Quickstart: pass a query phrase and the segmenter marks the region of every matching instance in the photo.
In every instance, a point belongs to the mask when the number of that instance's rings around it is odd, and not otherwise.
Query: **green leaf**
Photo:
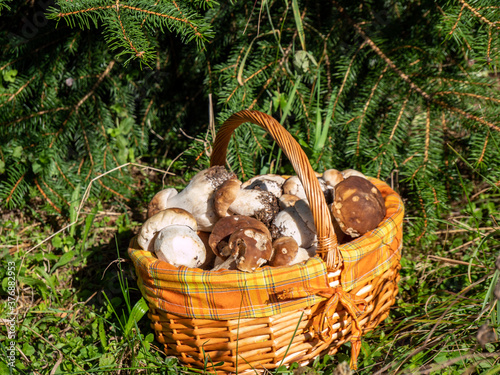
[[[13,152],[12,155],[14,158],[19,159],[22,155],[23,151],[23,147],[22,146],[19,146],[15,147]]]
[[[60,235],[56,235],[58,236],[53,237],[51,241],[52,244],[55,249],[59,249],[63,247],[63,241]]]
[[[35,352],[35,348],[27,343],[24,343],[22,347],[22,349],[23,353],[27,356],[30,356],[34,354]]]
[[[120,132],[121,134],[125,135],[129,134],[133,127],[135,123],[133,119],[129,117],[122,119],[119,126]]]
[[[133,307],[125,327],[125,335],[127,335],[133,327],[135,327],[136,322],[139,322],[149,309],[148,305],[145,299],[141,298]]]
[[[297,33],[298,33],[301,44],[302,50],[306,51],[305,39],[305,35],[303,25],[297,0],[292,0],[292,5],[293,13],[297,29]]]
[[[102,355],[99,360],[99,367],[108,367],[114,364],[115,363],[115,359],[113,355],[111,353],[107,353],[103,355]]]
[[[5,162],[2,160],[0,160],[0,174],[6,173],[5,172]]]
[[[17,77],[18,71],[14,69],[13,69],[2,72],[4,73],[3,74],[3,77],[6,82],[11,82],[12,84],[15,80],[16,75]]]
[[[84,230],[81,242],[82,246],[82,250],[85,248],[87,239],[89,233],[98,210],[98,206],[94,206],[90,214],[86,217]]]
[[[106,351],[108,350],[108,346],[106,338],[105,330],[103,320],[100,316],[99,319],[99,324],[98,328],[99,334],[99,338],[101,342],[101,344],[104,350]]]
[[[63,254],[60,258],[58,262],[52,267],[51,272],[52,273],[58,268],[67,264],[72,261],[72,260],[75,255],[75,251],[73,250]]]

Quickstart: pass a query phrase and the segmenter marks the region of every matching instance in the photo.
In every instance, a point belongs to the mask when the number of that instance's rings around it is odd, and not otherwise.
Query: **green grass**
[[[135,272],[127,254],[128,241],[140,227],[145,209],[134,212],[120,204],[101,205],[90,200],[84,206],[77,225],[43,242],[47,238],[66,224],[55,217],[45,217],[41,214],[14,212],[4,214],[4,221],[0,231],[0,253],[2,265],[15,264],[17,286],[16,367],[13,374],[179,374],[193,371],[181,366],[175,358],[167,358],[154,338],[146,312],[147,308],[136,286]],[[495,261],[500,254],[499,197],[492,190],[464,200],[440,223],[441,231],[427,235],[419,242],[414,241],[421,233],[413,227],[410,215],[405,222],[405,239],[399,295],[388,319],[375,330],[364,336],[356,374],[500,374],[500,345],[498,341],[500,310],[497,298],[500,270],[495,268]],[[318,358],[305,369],[296,365],[276,370],[275,374],[338,374],[337,364],[349,360],[350,348],[349,344],[342,346],[337,355]],[[7,267],[1,267],[0,274],[3,301],[0,307],[0,315],[4,320],[9,316]],[[8,373],[6,340],[0,341],[0,373]],[[144,194],[144,202],[154,190],[149,186],[150,192]],[[0,328],[4,334],[6,327],[4,323]]]

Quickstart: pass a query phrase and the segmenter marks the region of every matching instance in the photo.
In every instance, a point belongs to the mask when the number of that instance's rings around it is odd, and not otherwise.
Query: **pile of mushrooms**
[[[286,178],[270,174],[255,177],[243,183],[232,173],[219,165],[204,170],[195,175],[185,189],[180,192],[172,188],[162,190],[155,195],[148,206],[147,218],[138,235],[138,242],[142,249],[155,253],[157,258],[178,267],[182,266],[207,270],[239,270],[245,272],[253,272],[266,264],[273,267],[288,266],[303,262],[316,255],[317,237],[312,213],[300,179],[296,176]],[[332,214],[331,218],[339,243],[345,243],[376,228],[385,216],[385,202],[379,190],[360,172],[351,169],[340,172],[331,168],[317,178]]]

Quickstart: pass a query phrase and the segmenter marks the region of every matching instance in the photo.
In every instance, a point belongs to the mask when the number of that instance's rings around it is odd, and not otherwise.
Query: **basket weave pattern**
[[[257,111],[241,111],[230,117],[222,126],[217,134],[212,153],[211,165],[224,165],[228,143],[234,129],[244,122],[251,122],[265,128],[275,140],[287,156],[302,182],[312,210],[318,237],[318,254],[325,262],[325,287],[313,292],[318,296],[323,297],[320,303],[267,316],[245,317],[223,320],[217,320],[176,314],[159,307],[158,297],[144,286],[147,282],[161,289],[161,282],[156,281],[156,272],[146,272],[142,258],[138,260],[136,253],[144,253],[133,240],[128,251],[135,264],[138,277],[138,284],[150,307],[148,314],[158,342],[163,344],[166,355],[177,357],[186,365],[215,373],[224,373],[269,370],[296,362],[304,366],[320,354],[334,354],[343,343],[352,341],[351,366],[355,366],[362,334],[374,328],[387,317],[398,291],[400,253],[402,233],[402,204],[396,207],[398,222],[394,223],[392,217],[383,222],[393,228],[391,237],[382,237],[380,242],[393,252],[393,257],[377,272],[368,273],[347,292],[342,286],[346,276],[343,266],[342,246],[338,246],[329,211],[315,174],[301,148],[289,133],[273,118]],[[303,297],[300,290],[282,292],[279,298],[288,299]],[[370,237],[360,240],[360,247],[369,242]],[[387,186],[386,191],[395,194]]]

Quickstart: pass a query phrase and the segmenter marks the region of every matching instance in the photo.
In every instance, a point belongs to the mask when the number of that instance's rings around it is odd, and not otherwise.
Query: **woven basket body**
[[[232,116],[219,130],[213,149],[211,165],[223,165],[228,142],[233,130],[243,122],[251,122],[266,128],[289,158],[304,186],[313,214],[318,237],[318,258],[302,266],[293,266],[283,270],[293,277],[299,272],[307,274],[314,266],[318,274],[316,287],[307,281],[306,287],[281,288],[277,285],[287,284],[282,275],[277,283],[271,289],[278,297],[269,299],[272,310],[266,310],[266,304],[242,307],[240,313],[225,316],[214,308],[210,311],[191,309],[187,312],[175,309],[176,302],[190,299],[189,289],[199,291],[201,287],[189,285],[190,280],[205,280],[211,276],[201,272],[188,277],[190,270],[183,270],[180,279],[184,285],[168,284],[168,277],[162,275],[165,264],[159,266],[159,261],[139,247],[134,237],[128,250],[136,268],[139,286],[150,307],[148,314],[157,339],[168,356],[175,356],[188,366],[214,373],[251,372],[269,370],[296,362],[303,366],[322,354],[334,354],[343,343],[352,341],[352,365],[355,365],[362,335],[375,327],[386,318],[398,292],[400,250],[402,242],[402,220],[405,211],[399,196],[383,182],[372,179],[386,200],[387,215],[379,227],[350,243],[338,246],[331,222],[331,217],[316,177],[305,155],[290,135],[271,117],[255,111],[242,111]],[[238,275],[238,280],[245,286],[245,275]],[[227,272],[219,277],[234,276],[235,271]],[[170,299],[169,289],[175,289],[174,300]],[[187,301],[192,308],[197,302]],[[262,277],[272,270],[263,270]],[[175,274],[176,270],[170,267],[168,271]],[[241,295],[242,302],[250,299]]]

